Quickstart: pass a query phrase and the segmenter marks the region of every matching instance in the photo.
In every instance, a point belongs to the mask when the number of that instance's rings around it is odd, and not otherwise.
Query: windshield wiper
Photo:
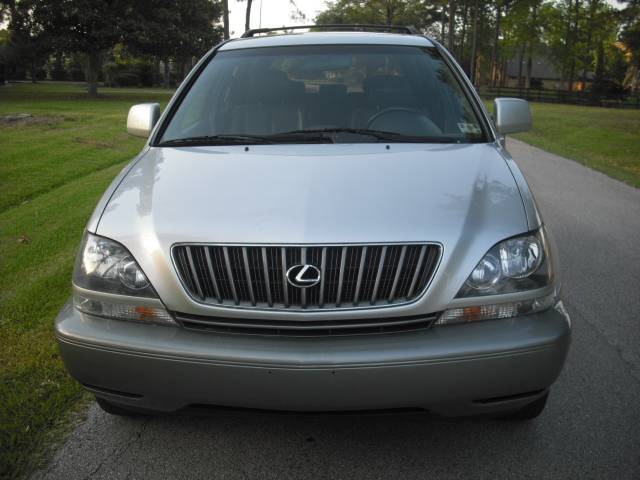
[[[168,140],[162,142],[157,145],[163,147],[194,146],[227,145],[245,145],[291,143],[336,143],[337,136],[341,134],[367,136],[375,138],[379,142],[418,143],[457,143],[461,140],[457,137],[433,136],[411,136],[394,132],[355,128],[322,128],[320,129],[304,129],[266,135],[244,135],[236,134],[212,135],[188,137]]]
[[[164,141],[158,144],[158,146],[163,147],[192,146],[227,145],[238,145],[261,144],[270,144],[275,143],[268,138],[269,137],[254,135],[207,135],[203,136],[197,136],[173,139]]]
[[[334,143],[331,137],[313,132],[309,134],[305,131],[300,131],[293,135],[289,135],[290,132],[280,133],[265,135],[252,135],[230,134],[201,136],[173,139],[161,142],[157,146],[164,147],[189,146],[228,145],[272,144],[283,143]]]
[[[289,137],[301,136],[306,137],[318,136],[319,137],[330,137],[335,141],[335,136],[341,134],[352,134],[372,137],[381,142],[388,141],[392,142],[413,143],[456,143],[461,140],[456,137],[432,136],[416,136],[406,135],[395,132],[356,128],[323,128],[319,129],[307,129],[285,132],[269,137],[276,141]]]

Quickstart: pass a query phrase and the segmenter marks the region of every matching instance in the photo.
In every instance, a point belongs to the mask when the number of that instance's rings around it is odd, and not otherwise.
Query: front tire
[[[502,420],[515,421],[528,421],[536,418],[544,411],[547,401],[549,393],[548,392],[534,401],[516,410],[505,413],[495,417]]]

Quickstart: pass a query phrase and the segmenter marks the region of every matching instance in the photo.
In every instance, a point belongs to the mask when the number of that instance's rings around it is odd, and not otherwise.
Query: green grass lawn
[[[145,142],[125,134],[126,115],[130,104],[155,100],[165,104],[169,97],[168,91],[132,89],[123,90],[103,89],[101,98],[89,100],[81,86],[13,84],[0,88],[0,117],[21,112],[33,114],[33,119],[17,124],[0,123],[0,479],[27,475],[37,464],[51,436],[83,397],[81,389],[64,371],[54,340],[52,326],[55,315],[69,295],[73,259],[85,224],[101,194],[116,174],[140,149]]]
[[[577,161],[636,187],[640,187],[640,110],[591,107],[538,103],[532,103],[534,126],[532,131],[513,136],[532,145]]]
[[[12,478],[26,475],[43,460],[42,454],[85,396],[80,388],[64,371],[53,337],[53,319],[69,295],[73,260],[84,226],[98,199],[113,177],[140,149],[145,141],[125,134],[127,108],[134,103],[157,100],[165,104],[170,94],[164,90],[103,89],[101,98],[89,100],[81,86],[50,84],[0,86],[0,116],[23,112],[33,114],[32,120],[15,124],[0,123],[0,477]],[[542,104],[535,104],[535,129],[519,138],[546,149],[575,159],[634,185],[640,186],[640,111],[614,110]]]

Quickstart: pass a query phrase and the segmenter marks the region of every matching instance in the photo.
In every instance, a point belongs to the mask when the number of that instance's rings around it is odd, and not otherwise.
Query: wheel
[[[95,397],[97,403],[100,408],[105,412],[109,414],[119,416],[135,417],[146,416],[150,414],[142,411],[119,404],[113,403],[103,398]]]
[[[531,420],[539,416],[545,408],[549,394],[548,392],[534,401],[516,410],[505,413],[495,417],[502,420],[517,421],[524,421]]]

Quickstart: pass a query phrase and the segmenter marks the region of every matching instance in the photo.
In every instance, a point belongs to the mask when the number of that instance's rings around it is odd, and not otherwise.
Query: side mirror
[[[532,117],[530,107],[528,102],[524,100],[516,98],[496,98],[494,101],[494,116],[496,128],[499,134],[504,135],[514,133],[527,131],[532,128]]]
[[[157,103],[145,103],[135,105],[130,108],[127,119],[127,131],[130,135],[147,138],[153,129],[160,116],[160,105]]]

